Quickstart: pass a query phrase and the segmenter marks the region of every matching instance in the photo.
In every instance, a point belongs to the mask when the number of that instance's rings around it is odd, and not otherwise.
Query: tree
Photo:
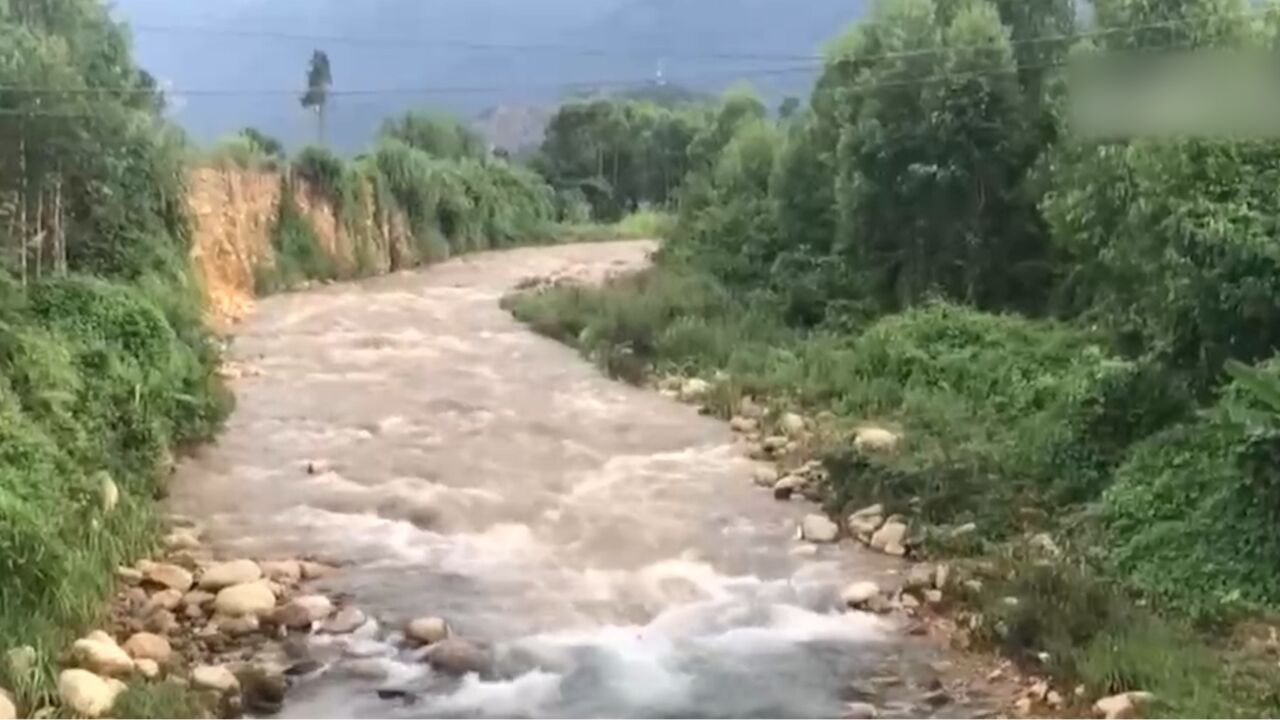
[[[315,50],[311,58],[307,73],[307,88],[300,100],[302,107],[315,112],[317,116],[317,131],[319,144],[323,145],[325,141],[325,123],[329,94],[329,89],[332,84],[332,76],[329,58],[326,53],[320,50]]]

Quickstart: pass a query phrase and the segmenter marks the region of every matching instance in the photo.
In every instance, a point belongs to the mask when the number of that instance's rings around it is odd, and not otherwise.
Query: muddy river
[[[257,557],[313,556],[341,566],[320,588],[347,598],[377,620],[350,637],[315,636],[306,650],[323,664],[292,690],[283,715],[301,717],[839,717],[854,686],[874,683],[881,715],[966,714],[972,710],[917,705],[937,656],[930,644],[901,632],[891,617],[841,611],[838,590],[851,581],[899,573],[894,562],[847,544],[817,547],[796,540],[797,522],[814,508],[802,501],[780,502],[751,482],[753,465],[726,425],[655,393],[609,380],[572,350],[530,332],[499,307],[499,299],[523,278],[559,273],[589,278],[642,266],[652,245],[638,242],[534,248],[464,257],[426,270],[265,299],[234,341],[232,357],[253,370],[233,383],[239,403],[223,437],[181,465],[172,503],[176,511],[201,519],[221,553]],[[496,660],[492,673],[458,679],[438,676],[397,643],[404,620],[425,614],[446,617],[456,634],[483,644]]]

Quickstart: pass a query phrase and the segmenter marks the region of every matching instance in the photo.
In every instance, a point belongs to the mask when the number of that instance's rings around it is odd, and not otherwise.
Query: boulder
[[[135,586],[142,582],[143,574],[140,570],[133,568],[121,566],[116,569],[115,575],[118,580],[125,585],[130,586]]]
[[[302,569],[298,561],[288,560],[266,561],[259,564],[262,571],[267,579],[284,584],[296,584],[302,579]]]
[[[108,713],[119,694],[125,690],[124,684],[117,680],[104,678],[82,669],[66,669],[58,677],[58,692],[61,703],[79,717],[96,718]]]
[[[96,674],[107,676],[124,676],[134,671],[134,660],[112,638],[99,630],[87,636],[75,641],[72,647],[72,654],[78,665]]]
[[[258,616],[254,614],[245,614],[236,616],[215,616],[213,621],[220,632],[231,637],[238,637],[256,632],[260,629],[260,621]]]
[[[141,610],[144,616],[161,609],[166,610],[172,610],[177,608],[182,603],[184,596],[183,592],[173,589],[165,589],[152,594],[148,599]]]
[[[147,659],[162,665],[168,663],[172,655],[172,649],[168,640],[160,635],[144,632],[133,634],[124,644],[123,648],[134,660]]]
[[[882,505],[877,504],[857,510],[847,518],[846,525],[851,535],[865,542],[884,524],[884,513]]]
[[[1016,700],[1013,707],[1014,713],[1017,717],[1029,717],[1033,714],[1034,703],[1031,697],[1023,697]]]
[[[778,472],[775,468],[766,466],[760,466],[755,469],[753,479],[755,484],[762,487],[772,488],[778,481]]]
[[[872,426],[866,426],[856,431],[854,446],[857,451],[863,453],[879,453],[890,452],[896,449],[901,439],[899,435],[883,428]]]
[[[758,423],[755,419],[739,416],[735,416],[730,421],[730,428],[735,432],[744,434],[753,432],[758,429]]]
[[[177,621],[172,611],[161,609],[157,609],[146,616],[143,626],[146,631],[159,634],[170,634],[179,627]]]
[[[179,592],[184,593],[192,587],[193,579],[191,572],[176,565],[165,563],[149,563],[142,568],[145,580]]]
[[[755,402],[750,396],[742,398],[739,404],[739,414],[746,418],[757,420],[763,416],[765,412],[764,408]]]
[[[422,617],[410,621],[405,628],[405,637],[418,644],[429,645],[444,641],[449,636],[449,628],[444,619],[437,617]]]
[[[842,601],[849,607],[861,607],[867,604],[873,598],[880,596],[881,591],[877,583],[870,581],[863,581],[850,584],[842,590],[840,596]]]
[[[771,436],[766,438],[762,442],[762,447],[765,452],[769,454],[775,455],[784,451],[790,441],[784,436]]]
[[[1114,720],[1121,718],[1132,718],[1137,716],[1143,707],[1151,703],[1155,698],[1152,694],[1147,692],[1133,691],[1102,698],[1094,704],[1093,711],[1096,716]]]
[[[220,614],[232,617],[244,615],[262,615],[274,610],[276,598],[271,589],[261,582],[250,582],[222,588],[217,594],[214,603],[215,610]]]
[[[883,525],[873,534],[869,543],[872,548],[886,552],[892,547],[901,547],[908,530],[905,524],[891,519]]]
[[[317,622],[327,619],[333,613],[333,603],[329,598],[323,595],[314,594],[294,598],[287,605],[300,608],[307,614],[310,621]]]
[[[353,632],[358,628],[366,623],[368,617],[358,607],[348,606],[341,609],[323,624],[321,631],[333,634],[345,634]]]
[[[801,534],[803,539],[816,543],[830,543],[835,542],[839,535],[839,527],[826,516],[817,514],[809,514],[803,520],[801,526]]]
[[[489,669],[490,661],[487,653],[475,644],[458,638],[447,638],[432,645],[426,657],[433,670],[455,675],[463,675],[471,673],[484,674]]]
[[[6,690],[0,687],[0,720],[16,720],[18,716],[17,708],[12,695]]]
[[[198,585],[200,589],[216,592],[228,587],[256,582],[262,578],[262,571],[258,564],[250,560],[244,559],[214,564],[208,567],[200,577]]]
[[[708,382],[699,378],[691,378],[684,381],[679,390],[679,398],[684,401],[689,402],[696,402],[704,400],[710,392],[711,386]]]
[[[142,658],[135,661],[135,666],[138,673],[147,679],[154,679],[158,677],[160,673],[160,665],[154,660],[146,658]]]
[[[214,602],[216,595],[210,592],[202,590],[192,590],[182,596],[181,601],[182,605],[189,608],[191,607],[202,608]]]
[[[907,591],[921,591],[929,589],[933,587],[935,575],[935,571],[932,566],[925,564],[919,564],[910,568],[904,581],[903,589]]]
[[[191,673],[191,684],[197,688],[211,690],[222,693],[228,693],[239,689],[239,682],[235,675],[227,667],[220,665],[202,665],[194,668]]]
[[[803,417],[795,413],[785,413],[779,421],[779,426],[786,435],[793,438],[803,435],[806,429],[806,422]]]
[[[779,500],[789,500],[795,492],[803,487],[804,482],[802,478],[793,475],[789,475],[778,480],[773,486],[774,497]]]

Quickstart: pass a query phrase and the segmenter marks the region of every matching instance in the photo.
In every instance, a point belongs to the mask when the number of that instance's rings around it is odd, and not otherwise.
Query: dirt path
[[[937,648],[902,632],[891,618],[841,611],[837,592],[848,582],[899,573],[896,563],[845,544],[816,548],[793,539],[806,504],[778,502],[751,483],[752,467],[726,425],[650,392],[609,381],[571,350],[527,331],[498,306],[499,297],[525,277],[560,273],[590,278],[641,266],[651,244],[640,242],[536,248],[466,257],[420,272],[265,300],[235,342],[233,356],[250,370],[234,384],[239,405],[223,438],[181,466],[173,509],[204,521],[215,546],[228,554],[259,556],[313,555],[344,566],[325,589],[343,594],[381,622],[384,629],[309,647],[325,667],[292,691],[284,714],[299,716],[840,716],[856,682],[884,716],[969,715],[976,709],[956,703],[920,704],[938,676]],[[395,631],[407,618],[428,614],[445,616],[459,635],[488,644],[497,660],[492,676],[456,681],[437,676],[397,648]],[[328,471],[308,475],[307,462],[322,461]]]

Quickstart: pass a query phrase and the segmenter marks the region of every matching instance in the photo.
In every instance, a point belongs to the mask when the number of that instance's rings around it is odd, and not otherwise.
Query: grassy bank
[[[1196,414],[1188,397],[1149,366],[1111,354],[1101,338],[1069,326],[933,302],[853,328],[798,329],[786,323],[775,298],[766,293],[735,294],[709,277],[669,259],[658,267],[600,288],[555,288],[510,300],[514,314],[540,332],[577,346],[613,375],[636,383],[654,374],[698,375],[714,382],[711,410],[728,418],[743,395],[823,419],[830,441],[821,449],[831,475],[827,508],[838,516],[876,501],[912,519],[925,535],[917,553],[932,559],[949,558],[981,583],[951,598],[973,641],[1004,651],[1033,673],[1047,673],[1069,693],[1082,684],[1089,698],[1128,690],[1148,690],[1160,698],[1155,713],[1182,716],[1266,715],[1280,710],[1274,661],[1244,640],[1248,623],[1274,600],[1275,557],[1265,511],[1246,501],[1251,482],[1241,454],[1263,436],[1238,424],[1230,406],[1262,410],[1245,388],[1233,385],[1222,403]],[[891,456],[860,457],[843,438],[866,420],[902,430],[906,446]],[[1062,554],[1047,554],[1028,539],[1049,532]],[[951,539],[951,529],[972,521],[980,530],[962,543]]]
[[[0,277],[0,516],[0,635],[9,649],[26,645],[36,649],[36,662],[28,672],[7,663],[0,670],[0,685],[14,690],[20,706],[32,711],[50,702],[58,656],[78,633],[100,621],[114,583],[114,569],[150,551],[157,535],[156,499],[164,494],[172,460],[170,449],[210,438],[229,409],[230,400],[216,377],[217,351],[204,334],[196,296],[158,284],[124,284],[84,277],[69,277],[32,284],[24,291]]]

